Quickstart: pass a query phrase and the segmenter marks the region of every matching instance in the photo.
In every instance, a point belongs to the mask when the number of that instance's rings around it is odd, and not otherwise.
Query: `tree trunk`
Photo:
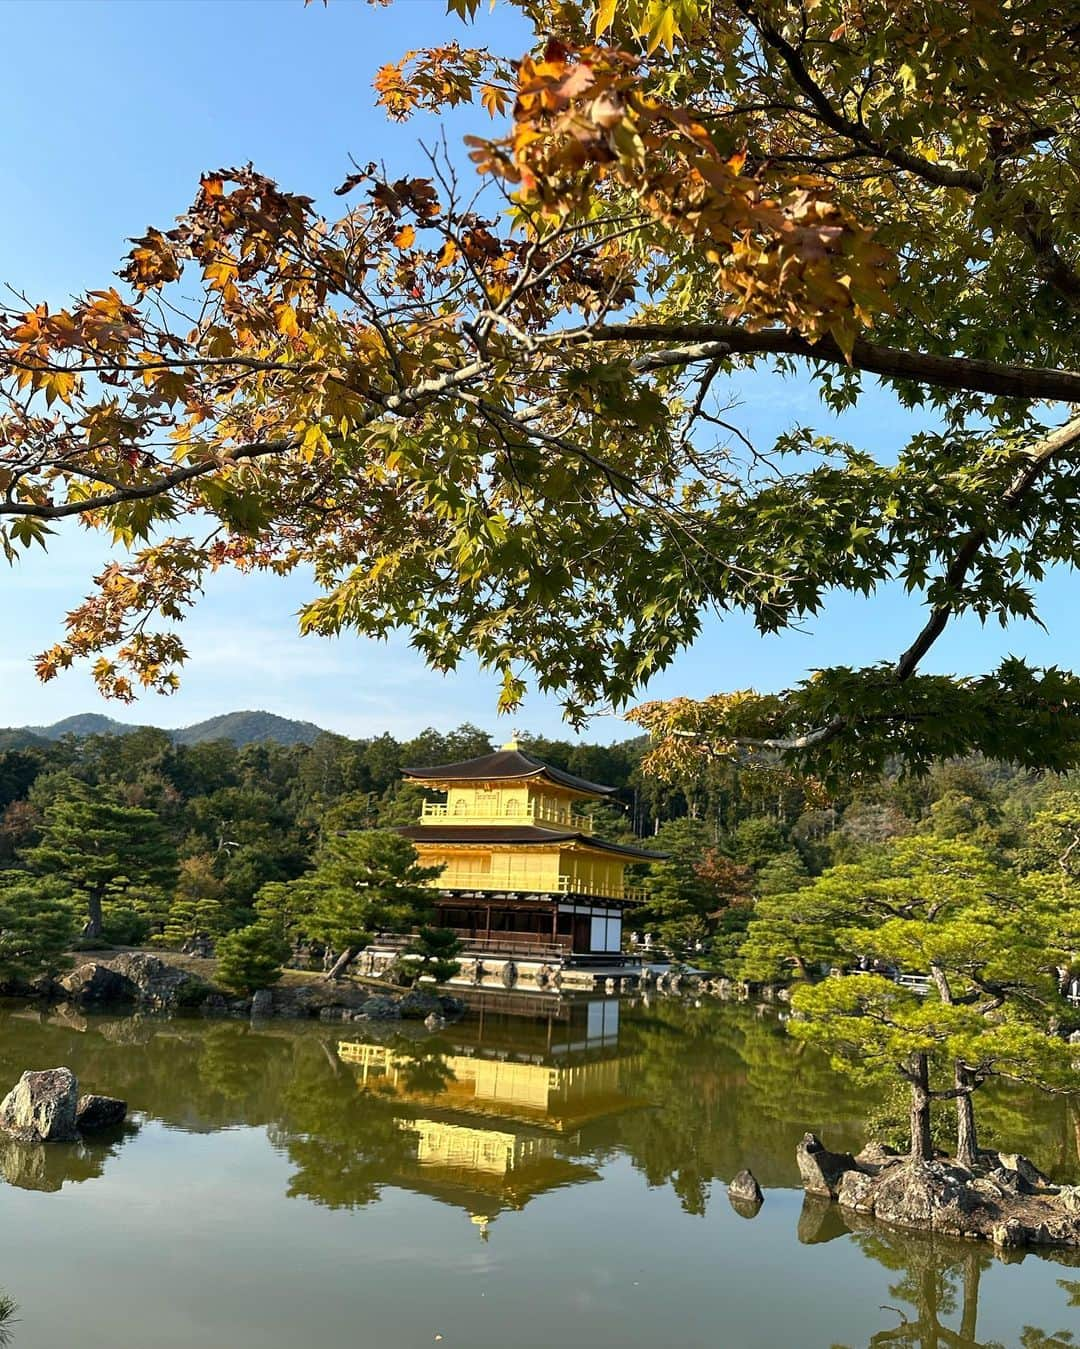
[[[338,958],[332,967],[324,977],[326,981],[339,981],[360,952],[361,947],[347,947]]]
[[[102,896],[98,893],[90,892],[87,896],[87,906],[88,916],[82,932],[82,937],[101,938],[103,930]]]
[[[911,1145],[910,1155],[913,1161],[930,1161],[932,1156],[929,1074],[928,1060],[925,1051],[911,1054],[908,1066],[908,1077],[911,1093],[910,1117]]]
[[[963,1339],[974,1344],[976,1339],[981,1270],[979,1254],[974,1249],[965,1255],[963,1267],[963,1297],[961,1327],[960,1334]]]
[[[956,1099],[957,1135],[956,1160],[961,1165],[973,1170],[976,1164],[978,1148],[975,1117],[972,1093],[974,1086],[971,1073],[961,1064],[956,1062],[954,1069],[954,1082],[957,1089],[962,1092]]]

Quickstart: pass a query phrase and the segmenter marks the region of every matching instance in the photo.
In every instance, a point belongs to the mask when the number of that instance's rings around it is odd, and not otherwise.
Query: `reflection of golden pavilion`
[[[539,1193],[597,1178],[593,1167],[574,1160],[571,1154],[582,1146],[579,1131],[593,1121],[646,1103],[626,1090],[626,1078],[636,1059],[619,1053],[611,1039],[595,1038],[587,1049],[586,1026],[566,1026],[567,1046],[549,1044],[539,1052],[503,1048],[496,1044],[456,1044],[445,1053],[419,1058],[407,1048],[359,1040],[338,1043],[338,1056],[356,1070],[360,1088],[389,1094],[403,1102],[399,1126],[415,1141],[415,1164],[398,1180],[409,1187],[466,1209],[485,1237],[487,1223],[505,1208],[518,1209]],[[571,1043],[576,1051],[560,1059]]]
[[[358,1067],[361,1086],[392,1091],[403,1098],[470,1114],[494,1115],[534,1124],[557,1133],[576,1128],[589,1120],[613,1113],[632,1104],[619,1088],[627,1060],[621,1057],[570,1065],[509,1061],[499,1058],[480,1058],[466,1053],[446,1054],[440,1060],[447,1073],[446,1082],[433,1092],[409,1085],[415,1060],[383,1044],[355,1041],[338,1044],[339,1058]]]

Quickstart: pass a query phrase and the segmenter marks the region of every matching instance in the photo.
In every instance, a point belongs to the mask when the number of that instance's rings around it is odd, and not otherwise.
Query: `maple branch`
[[[796,85],[806,97],[823,123],[833,131],[864,147],[879,157],[938,186],[980,192],[985,185],[985,180],[981,174],[923,158],[897,146],[881,145],[861,123],[852,121],[837,109],[811,74],[798,51],[769,20],[758,14],[750,0],[736,0],[736,7],[767,45],[779,55]]]
[[[998,184],[999,163],[993,160],[991,172],[971,170],[927,159],[901,147],[883,142],[871,134],[863,123],[852,120],[839,111],[810,72],[800,53],[767,18],[757,13],[751,0],[736,0],[736,6],[760,37],[782,60],[793,80],[825,126],[883,160],[937,187],[960,189],[976,195]],[[1043,220],[1043,214],[1035,200],[1026,195],[1021,201],[1020,210],[1009,212],[1008,225],[1015,236],[1028,246],[1039,264],[1042,276],[1074,305],[1080,304],[1080,276],[1061,254]],[[1050,134],[1053,128],[1034,128],[1036,140]],[[1011,144],[1001,158],[1015,152]]]
[[[1017,365],[971,357],[955,357],[886,346],[856,338],[849,360],[831,337],[814,343],[787,329],[768,329],[752,332],[736,325],[709,322],[608,324],[550,335],[551,344],[584,345],[609,341],[636,342],[668,342],[684,344],[642,357],[635,367],[641,371],[711,359],[720,354],[767,354],[790,355],[898,379],[997,396],[1071,402],[1080,401],[1080,372],[1042,367]]]
[[[128,502],[147,499],[164,494],[179,486],[218,471],[234,462],[246,461],[283,453],[296,446],[294,441],[273,441],[240,446],[223,455],[179,468],[142,484],[118,487],[115,491],[94,497],[55,504],[7,501],[0,503],[0,515],[17,515],[49,520],[87,514]],[[65,468],[65,472],[79,472],[73,465]]]
[[[1016,508],[1055,458],[1080,445],[1080,415],[1063,425],[1032,446],[1025,457],[1025,462],[999,500],[998,507],[1003,512]],[[915,673],[921,661],[944,631],[956,608],[955,598],[937,604],[916,639],[901,655],[894,666],[893,677],[898,684],[905,682]],[[824,725],[792,738],[733,739],[733,743],[746,747],[782,751],[799,751],[820,746],[834,739],[854,724],[847,716],[837,715]],[[962,541],[944,579],[950,591],[957,596],[976,557],[989,538],[988,529],[972,530]]]

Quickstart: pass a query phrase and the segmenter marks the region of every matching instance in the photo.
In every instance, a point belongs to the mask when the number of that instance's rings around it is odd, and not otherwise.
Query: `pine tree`
[[[801,985],[793,995],[792,1033],[825,1049],[849,1073],[874,1080],[898,1074],[909,1087],[912,1155],[923,1160],[931,1154],[931,1108],[935,1101],[956,1103],[956,1159],[971,1167],[978,1153],[973,1094],[993,1076],[1056,1087],[1073,1082],[1070,1046],[1058,1030],[1064,1008],[1054,965],[1061,962],[1076,925],[1077,900],[1060,886],[1022,885],[975,845],[923,837],[903,840],[872,854],[859,864],[836,867],[796,893],[763,899],[743,951],[743,972],[757,978],[793,960],[806,967],[810,953],[834,967],[822,983]]]
[[[149,888],[170,889],[176,878],[176,853],[163,825],[153,811],[123,804],[102,788],[91,788],[71,778],[46,808],[40,844],[26,853],[25,859],[37,873],[58,877],[86,907],[85,937],[102,936],[104,901]]]
[[[206,854],[198,854],[184,860],[180,865],[174,896],[168,908],[158,940],[165,945],[179,948],[194,938],[216,936],[226,931],[230,925],[228,912],[223,902],[224,886],[213,870],[212,859]]]
[[[28,980],[40,974],[54,972],[64,964],[64,956],[78,929],[74,906],[64,898],[61,887],[49,879],[35,877],[23,872],[0,873],[0,985]]]
[[[250,994],[276,983],[281,978],[284,963],[289,954],[289,945],[266,923],[255,923],[228,933],[217,943],[217,978],[227,987],[244,994]]]
[[[432,892],[427,883],[436,879],[442,867],[421,867],[413,844],[392,830],[376,830],[331,836],[321,845],[314,870],[290,884],[297,903],[311,913],[306,921],[310,935],[326,941],[341,953],[329,977],[339,979],[358,954],[379,932],[402,933],[411,930],[431,915]],[[278,907],[287,902],[276,890],[271,902]]]
[[[403,955],[414,958],[401,962],[413,981],[429,976],[437,983],[445,983],[459,973],[461,966],[456,957],[460,954],[463,944],[451,929],[422,926],[417,935],[404,949]]]

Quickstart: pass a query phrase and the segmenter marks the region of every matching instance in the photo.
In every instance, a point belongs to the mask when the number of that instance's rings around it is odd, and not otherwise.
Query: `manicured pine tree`
[[[265,923],[255,923],[226,934],[217,944],[217,978],[227,987],[243,994],[250,994],[270,986],[281,978],[284,963],[289,954],[289,946],[272,927]]]
[[[414,981],[427,976],[433,978],[436,983],[445,983],[460,971],[460,963],[456,958],[461,952],[463,944],[451,929],[422,926],[417,935],[404,949],[404,955],[414,957],[403,964]]]
[[[1063,1087],[1073,1082],[1072,1051],[1058,1028],[1065,1006],[1060,997],[1055,957],[1069,920],[1063,920],[1061,888],[1051,894],[1023,885],[972,844],[913,837],[881,850],[859,865],[839,866],[794,894],[763,899],[744,950],[744,972],[753,976],[813,953],[834,967],[822,983],[801,985],[793,995],[792,1033],[825,1049],[847,1072],[869,1079],[898,1074],[910,1088],[911,1156],[922,1160],[931,1156],[931,1107],[936,1100],[956,1103],[957,1161],[972,1167],[979,1156],[973,1095],[989,1078],[1002,1077],[1043,1087]],[[926,990],[896,982],[904,974],[925,976]],[[1063,899],[1075,912],[1076,899]]]
[[[230,917],[224,902],[224,886],[213,870],[212,859],[206,854],[199,854],[181,861],[173,899],[168,908],[158,940],[166,946],[180,947],[193,938],[203,936],[212,937],[226,932],[230,925]]]
[[[413,844],[392,830],[375,830],[330,836],[321,844],[314,869],[281,891],[275,890],[266,903],[276,907],[288,906],[285,894],[294,893],[297,906],[311,915],[304,920],[310,935],[327,942],[341,953],[327,977],[340,978],[358,954],[379,932],[404,933],[423,923],[431,916],[433,892],[426,883],[437,879],[442,867],[420,867]]]
[[[106,899],[116,899],[132,891],[143,891],[149,888],[171,889],[176,879],[176,853],[166,831],[154,811],[124,804],[102,788],[92,788],[71,779],[46,808],[40,843],[26,853],[25,860],[37,873],[57,877],[86,907],[85,936],[101,937],[103,929],[103,905]]]
[[[64,897],[62,887],[52,880],[36,877],[24,872],[0,873],[0,985],[25,981],[44,973],[53,973],[65,963],[65,955],[76,933],[78,924],[74,905]]]

